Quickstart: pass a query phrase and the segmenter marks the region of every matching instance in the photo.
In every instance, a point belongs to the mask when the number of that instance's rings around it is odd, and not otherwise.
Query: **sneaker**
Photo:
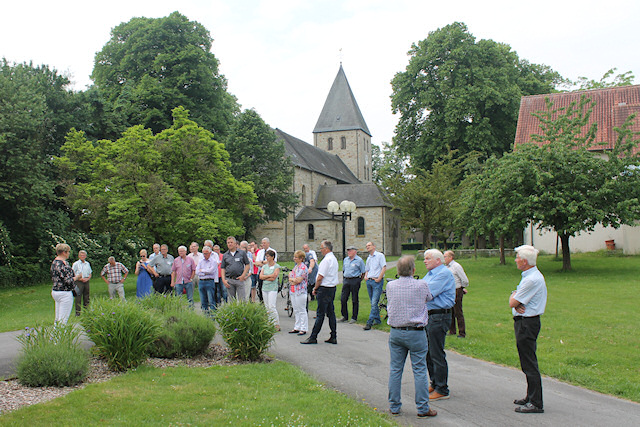
[[[348,321],[348,319],[343,317],[344,318],[339,319],[338,322],[342,322],[343,323]]]
[[[525,405],[516,407],[514,412],[523,413],[544,413],[544,410],[535,406],[532,403],[528,402]]]
[[[417,416],[419,418],[433,417],[437,415],[437,411],[434,411],[436,410],[430,408],[426,413],[418,413]]]
[[[448,399],[451,397],[448,395],[444,395],[437,392],[438,391],[433,391],[429,396],[429,400],[432,401],[443,400]]]
[[[357,322],[356,319],[352,319],[347,322],[350,324],[355,324]]]
[[[372,328],[371,324],[367,323],[364,327],[363,329],[366,331],[371,329]]]

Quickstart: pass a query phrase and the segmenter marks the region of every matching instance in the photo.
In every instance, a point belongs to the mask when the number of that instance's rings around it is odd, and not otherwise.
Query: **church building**
[[[356,210],[346,222],[346,244],[355,246],[364,253],[366,243],[371,240],[380,251],[388,255],[400,255],[400,214],[392,206],[385,194],[372,180],[371,134],[355,99],[341,64],[313,132],[313,145],[286,133],[279,129],[275,130],[277,137],[284,142],[286,152],[295,166],[293,191],[298,194],[300,203],[284,221],[265,223],[252,232],[257,239],[269,238],[272,246],[279,252],[292,253],[306,244],[318,252],[322,239],[333,242],[335,255],[340,256],[342,251],[342,223],[340,217],[333,218],[327,207],[330,201],[342,202],[346,200],[356,203]]]

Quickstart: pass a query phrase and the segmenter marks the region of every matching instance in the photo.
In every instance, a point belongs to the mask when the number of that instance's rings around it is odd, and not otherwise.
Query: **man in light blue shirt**
[[[515,408],[516,413],[544,413],[543,405],[541,376],[539,370],[536,352],[537,339],[541,326],[540,317],[545,311],[547,296],[547,290],[544,277],[536,267],[537,257],[539,251],[530,245],[523,245],[515,248],[516,255],[515,261],[518,269],[522,271],[521,280],[516,290],[512,292],[509,302],[514,318],[514,329],[518,353],[520,358],[521,368],[527,379],[527,396],[523,399],[515,399],[513,404],[522,405]]]
[[[365,269],[365,278],[367,289],[371,304],[371,309],[369,318],[363,330],[370,330],[373,325],[380,324],[381,320],[379,310],[379,300],[383,289],[384,277],[386,270],[386,260],[384,255],[380,252],[376,251],[376,246],[371,242],[367,242],[366,248],[369,255],[366,262]]]
[[[446,336],[451,324],[452,314],[452,308],[455,303],[455,280],[453,274],[444,264],[444,255],[438,249],[428,249],[424,255],[424,263],[428,271],[423,280],[427,281],[433,300],[427,302],[429,321],[427,325],[428,352],[426,358],[430,381],[429,394],[430,401],[449,399],[448,378],[448,366],[444,349]]]
[[[341,310],[342,318],[340,322],[356,323],[359,310],[359,291],[362,279],[365,273],[365,265],[363,260],[357,254],[357,249],[354,245],[346,248],[348,256],[343,259],[343,285],[341,295]],[[352,319],[349,321],[348,306],[348,301],[350,294],[352,297]]]

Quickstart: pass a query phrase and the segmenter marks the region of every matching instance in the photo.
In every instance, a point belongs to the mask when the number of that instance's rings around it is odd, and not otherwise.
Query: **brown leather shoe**
[[[449,399],[450,397],[450,395],[445,395],[441,394],[436,391],[433,391],[429,396],[429,400],[432,401],[442,400]]]
[[[418,413],[417,416],[419,418],[433,417],[437,415],[437,411],[434,411],[436,410],[430,408],[426,413]]]
[[[429,394],[431,394],[435,389],[431,386],[430,385],[428,390]]]

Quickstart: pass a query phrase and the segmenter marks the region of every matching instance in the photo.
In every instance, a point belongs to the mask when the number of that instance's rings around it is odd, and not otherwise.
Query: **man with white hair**
[[[203,253],[199,251],[199,244],[196,242],[191,242],[189,249],[189,253],[187,256],[193,259],[196,267],[203,258]],[[199,282],[199,277],[196,273],[193,278],[193,282],[194,288],[198,288]]]
[[[424,252],[424,263],[428,271],[424,278],[434,299],[427,303],[429,321],[427,325],[428,352],[426,357],[427,367],[431,384],[429,388],[429,400],[433,401],[447,399],[449,398],[448,379],[448,366],[445,351],[445,340],[450,327],[452,316],[452,309],[455,303],[455,280],[452,273],[444,264],[444,255],[438,249],[430,249]]]
[[[124,300],[125,296],[124,288],[123,284],[127,277],[129,270],[122,264],[116,261],[114,257],[112,255],[108,259],[108,263],[102,268],[101,277],[106,284],[107,282],[110,299],[113,299],[117,295]]]
[[[215,283],[218,278],[218,271],[219,259],[213,252],[211,246],[204,245],[202,253],[204,258],[197,264],[196,273],[199,278],[199,290],[201,302],[201,308],[204,313],[209,315],[211,311],[216,309],[216,303],[215,292],[216,294]]]
[[[245,300],[246,293],[245,282],[249,275],[249,271],[250,263],[246,252],[238,248],[238,244],[235,237],[229,235],[227,242],[228,251],[223,254],[221,266],[221,279],[223,284],[227,290],[229,298],[236,298],[239,300]]]
[[[193,307],[193,295],[194,291],[193,282],[193,278],[196,273],[196,265],[193,259],[187,256],[187,250],[186,246],[178,246],[178,257],[173,261],[171,276],[171,287],[175,288],[176,296],[181,296],[183,293],[183,289],[186,289],[187,298],[191,307]]]
[[[509,301],[509,305],[512,309],[516,342],[522,370],[527,380],[527,394],[525,398],[513,400],[515,405],[522,405],[515,408],[516,413],[543,413],[542,384],[536,355],[537,339],[541,326],[540,317],[545,311],[547,296],[547,290],[544,277],[536,266],[538,250],[529,245],[523,245],[515,248],[516,256],[515,261],[518,269],[522,271],[522,277],[517,289],[512,292]]]

